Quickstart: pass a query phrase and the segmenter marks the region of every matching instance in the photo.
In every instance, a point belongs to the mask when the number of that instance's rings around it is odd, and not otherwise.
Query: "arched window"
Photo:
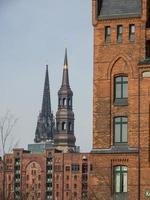
[[[114,185],[113,183],[114,187],[114,193],[127,193],[128,189],[127,191],[127,178],[128,170],[127,166],[115,166],[113,170],[114,175],[114,179],[113,179],[114,181]]]
[[[62,122],[62,130],[66,130],[66,122]]]
[[[66,102],[67,104],[66,99],[66,98],[63,98],[63,105],[66,106]]]
[[[128,141],[128,118],[126,117],[115,117],[114,120],[114,143],[117,144],[122,143],[126,144]]]

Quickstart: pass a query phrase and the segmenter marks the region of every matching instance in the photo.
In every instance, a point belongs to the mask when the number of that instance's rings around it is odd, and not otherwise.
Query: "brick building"
[[[92,152],[95,165],[95,172],[99,178],[97,178],[97,185],[93,186],[98,198],[107,200],[111,199],[120,200],[125,199],[134,200],[139,199],[141,200],[148,199],[150,195],[150,142],[150,65],[150,2],[147,0],[124,0],[120,1],[116,0],[93,0],[93,17],[94,39],[94,78],[93,82],[94,86],[93,117],[93,148]]]
[[[22,149],[14,149],[13,153],[5,155],[5,199],[15,200],[19,199],[24,200],[41,200],[56,199],[54,200],[69,199],[87,199],[88,193],[88,181],[92,172],[92,164],[89,157],[91,155],[87,153],[64,153],[60,151],[52,149],[39,154],[37,153],[31,153]],[[1,193],[0,199],[3,199]]]
[[[42,112],[41,117],[38,122],[35,140],[36,144],[30,146],[32,152],[21,149],[14,149],[13,153],[5,155],[4,160],[0,162],[1,164],[0,178],[5,186],[5,196],[12,195],[12,199],[36,199],[43,200],[47,199],[60,200],[78,200],[82,199],[95,200],[145,200],[150,198],[150,4],[148,0],[92,0],[94,37],[94,65],[93,94],[93,147],[91,153],[80,153],[75,151],[74,120],[74,114],[72,110],[72,92],[69,85],[68,66],[67,54],[66,52],[63,73],[63,79],[61,87],[58,93],[58,109],[56,117],[56,124],[55,128],[49,104],[47,106],[46,111]],[[45,87],[43,102],[50,104],[49,88]],[[48,129],[45,129],[46,125],[42,119],[43,115],[45,120],[52,121],[48,125]],[[0,187],[0,192],[3,193],[3,187]],[[41,152],[33,152],[40,149]],[[49,84],[47,77],[46,84]]]

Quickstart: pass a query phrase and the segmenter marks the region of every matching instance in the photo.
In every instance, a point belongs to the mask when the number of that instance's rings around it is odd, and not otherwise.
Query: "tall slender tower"
[[[73,93],[70,87],[69,81],[68,68],[67,49],[65,51],[64,67],[63,70],[62,84],[60,89],[58,92],[58,110],[56,114],[56,132],[54,140],[54,143],[56,147],[57,148],[64,151],[73,150],[75,146],[75,142],[76,140],[74,134],[74,114],[72,110],[72,101]]]
[[[35,140],[34,138],[35,143],[44,142],[48,141],[49,140],[53,140],[54,132],[54,124],[55,126],[54,120],[53,113],[52,115],[51,108],[50,91],[49,83],[48,66],[47,64],[46,67],[46,71],[45,80],[43,96],[42,109],[39,115],[38,119],[37,126],[35,134]]]

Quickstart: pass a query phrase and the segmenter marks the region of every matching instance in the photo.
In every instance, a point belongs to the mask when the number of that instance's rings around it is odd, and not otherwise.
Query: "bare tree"
[[[0,135],[1,151],[2,157],[6,154],[4,153],[9,153],[12,149],[13,148],[17,145],[18,142],[14,142],[13,134],[13,130],[16,124],[17,120],[17,118],[15,118],[8,110],[5,115],[0,118]]]
[[[1,117],[0,118],[0,148],[1,146],[0,150],[2,158],[1,161],[3,166],[2,169],[2,188],[3,186],[2,192],[2,196],[3,200],[11,199],[9,198],[11,197],[7,198],[5,192],[5,181],[6,173],[7,167],[6,169],[5,155],[6,153],[10,153],[15,146],[19,143],[17,141],[16,143],[13,137],[13,130],[16,124],[17,120],[8,110],[5,115]],[[7,194],[7,196],[11,196],[9,195]]]

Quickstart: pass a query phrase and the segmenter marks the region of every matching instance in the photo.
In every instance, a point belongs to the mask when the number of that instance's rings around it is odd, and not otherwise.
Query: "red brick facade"
[[[3,184],[1,175],[5,171],[5,194],[5,199],[16,200],[16,199],[27,200],[44,200],[51,199],[59,200],[66,199],[70,200],[87,199],[89,195],[89,184],[90,174],[92,174],[92,164],[90,161],[90,155],[86,153],[64,153],[58,152],[54,150],[48,150],[42,153],[38,154],[32,154],[29,152],[22,149],[15,149],[13,154],[7,154],[5,157],[5,169],[3,171],[3,165],[1,162],[0,179]],[[0,199],[3,199],[2,188],[2,184],[0,188]]]
[[[93,152],[97,152],[97,155],[93,155],[94,163],[96,163],[98,170],[102,168],[102,174],[100,180],[102,190],[95,185],[95,190],[99,195],[99,199],[103,199],[107,200],[112,199],[123,199],[134,200],[138,199],[143,200],[149,198],[150,184],[149,180],[150,168],[150,119],[150,65],[148,52],[147,41],[150,40],[150,30],[149,26],[146,27],[148,20],[148,1],[141,1],[141,17],[115,17],[115,19],[98,19],[97,12],[98,1],[93,0],[93,17],[94,39],[94,73],[93,88],[94,92],[93,111]],[[117,197],[120,193],[115,194],[114,187],[115,183],[113,170],[115,166],[126,166],[128,170],[128,177],[127,190],[126,194],[122,192],[122,196]],[[119,76],[124,76],[128,77],[128,95],[127,104],[120,105],[115,102],[115,78]],[[115,143],[114,118],[124,116],[128,118],[128,130],[127,135],[128,139],[126,144],[119,144]],[[122,35],[122,42],[117,42],[117,28],[120,24],[123,28]],[[131,24],[135,26],[134,41],[129,40],[130,34],[130,28]],[[106,42],[106,27],[110,27],[110,41]]]

